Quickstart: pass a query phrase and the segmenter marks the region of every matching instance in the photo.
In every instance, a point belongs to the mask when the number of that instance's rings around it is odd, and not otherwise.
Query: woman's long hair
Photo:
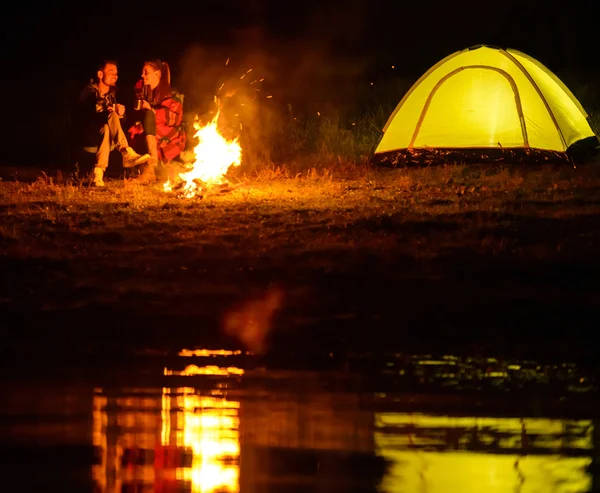
[[[155,90],[153,100],[157,103],[162,101],[166,98],[170,96],[172,92],[171,81],[171,76],[169,64],[167,62],[163,62],[159,59],[152,59],[154,60],[145,61],[144,64],[152,67],[156,70],[161,70],[161,75],[159,84]]]

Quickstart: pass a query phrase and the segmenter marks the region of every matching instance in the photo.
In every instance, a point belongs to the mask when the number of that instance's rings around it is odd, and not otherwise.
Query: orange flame
[[[182,194],[187,198],[193,198],[201,189],[201,185],[218,185],[223,183],[226,174],[231,166],[240,166],[242,157],[242,150],[237,138],[228,141],[220,132],[218,128],[218,122],[220,114],[220,109],[211,122],[202,127],[198,122],[193,123],[196,130],[194,137],[200,140],[194,149],[195,160],[192,169],[178,175],[183,181]],[[173,184],[168,180],[164,185],[164,191],[173,191]]]
[[[176,190],[186,198],[192,198],[209,186],[226,184],[224,178],[230,168],[240,166],[242,158],[242,150],[237,137],[232,140],[225,138],[218,129],[219,118],[221,113],[221,99],[215,94],[212,99],[218,108],[218,112],[211,122],[202,127],[197,121],[193,124],[196,131],[194,137],[200,140],[194,149],[195,160],[190,170],[179,175],[178,183],[172,183],[169,179],[163,186],[164,191],[169,192]],[[226,89],[224,98],[231,98],[240,90],[240,86]],[[253,68],[249,68],[238,80],[243,80],[247,75],[253,72]],[[222,82],[217,91],[221,96],[226,83]],[[264,82],[264,77],[249,83]],[[230,59],[226,58],[225,65],[229,64]],[[261,92],[255,86],[254,92]],[[243,127],[240,121],[239,125],[240,131]],[[266,99],[273,98],[270,94]],[[234,115],[239,117],[239,112]],[[250,102],[255,101],[256,96]],[[245,106],[242,102],[240,106]]]

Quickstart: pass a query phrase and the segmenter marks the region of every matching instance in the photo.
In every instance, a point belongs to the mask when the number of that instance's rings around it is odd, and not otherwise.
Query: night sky
[[[454,51],[481,43],[512,47],[535,57],[560,76],[586,83],[596,82],[600,73],[600,63],[597,58],[599,9],[592,0],[561,1],[511,0],[501,2],[418,0],[412,5],[402,1],[363,0],[286,2],[263,0],[243,0],[190,2],[184,0],[164,3],[71,2],[15,3],[3,19],[4,50],[10,77],[3,77],[4,93],[25,96],[9,98],[9,107],[20,114],[17,123],[4,121],[9,135],[18,143],[36,133],[24,132],[25,125],[44,128],[54,107],[60,122],[68,97],[78,91],[94,75],[96,64],[106,57],[119,61],[121,91],[126,92],[138,78],[144,58],[158,57],[172,64],[174,86],[186,92],[195,92],[195,105],[201,97],[211,98],[215,87],[221,83],[223,60],[231,56],[231,70],[245,68],[256,62],[282,97],[296,98],[308,104],[312,94],[315,98],[339,92],[340,79],[350,84],[378,78],[402,77],[413,81],[434,63]]]

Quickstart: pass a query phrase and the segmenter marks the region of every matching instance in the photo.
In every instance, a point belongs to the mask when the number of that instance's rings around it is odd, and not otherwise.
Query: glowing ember
[[[194,137],[200,140],[194,149],[195,159],[192,170],[179,174],[179,178],[184,181],[181,187],[177,187],[185,198],[191,198],[201,191],[203,186],[219,185],[224,183],[224,177],[232,165],[236,167],[241,164],[242,152],[237,136],[234,140],[227,140],[218,130],[219,111],[212,121],[205,126],[201,126],[198,122],[193,123],[196,130]],[[175,185],[168,180],[164,185],[164,191],[172,191]]]

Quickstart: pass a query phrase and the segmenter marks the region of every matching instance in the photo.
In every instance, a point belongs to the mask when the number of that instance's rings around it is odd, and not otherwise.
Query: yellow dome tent
[[[531,57],[518,51],[481,45],[453,53],[429,69],[404,96],[386,123],[383,136],[374,154],[374,162],[387,165],[432,164],[443,162],[476,160],[480,162],[492,160],[549,162],[554,161],[570,161],[567,152],[576,143],[575,149],[584,142],[594,147],[598,145],[598,140],[589,124],[586,111],[567,87],[545,66]]]

